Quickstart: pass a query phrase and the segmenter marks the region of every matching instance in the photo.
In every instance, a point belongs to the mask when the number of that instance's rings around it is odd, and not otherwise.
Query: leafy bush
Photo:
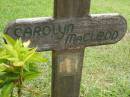
[[[12,97],[16,96],[15,94],[14,96],[14,90],[18,89],[17,90],[17,95],[19,97],[23,96],[22,95],[22,90],[26,89],[26,85],[25,87],[24,82],[35,78],[39,76],[40,74],[40,72],[37,67],[38,65],[38,63],[46,62],[46,60],[41,53],[37,52],[36,53],[36,48],[29,48],[30,41],[24,42],[24,44],[21,40],[21,39],[15,41],[15,40],[10,37],[6,35],[4,35],[4,37],[7,43],[1,43],[0,50],[0,91],[1,89],[0,97]]]

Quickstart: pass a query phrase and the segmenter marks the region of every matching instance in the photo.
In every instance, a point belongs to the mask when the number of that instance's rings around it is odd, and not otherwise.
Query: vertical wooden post
[[[63,51],[53,51],[53,75],[52,82],[53,80],[52,85],[52,97],[78,97],[79,95],[80,84],[81,76],[82,69],[83,59],[84,50],[82,49],[83,50]]]
[[[84,53],[84,49],[76,49],[78,50],[74,50],[56,51],[52,51],[52,93],[51,97],[79,97],[80,85],[81,77],[82,73],[82,69]],[[81,17],[85,16],[89,14],[90,6],[90,0],[54,0],[54,17],[55,19],[64,18],[74,18]]]

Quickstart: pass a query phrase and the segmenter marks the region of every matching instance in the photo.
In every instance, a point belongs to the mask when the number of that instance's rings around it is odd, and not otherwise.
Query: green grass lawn
[[[86,48],[84,60],[83,74],[82,78],[81,89],[81,97],[130,97],[130,40],[129,35],[126,35],[121,41],[116,44],[104,46],[96,47],[92,47]],[[53,0],[0,0],[0,32],[3,32],[3,30],[8,21],[13,20],[17,18],[39,17],[44,16],[52,16],[53,14]],[[126,17],[126,18],[128,22],[128,27],[130,30],[130,0],[92,0],[91,7],[91,13],[119,13]],[[49,59],[48,63],[41,66],[40,67],[41,70],[43,70],[43,76],[41,77],[37,80],[32,82],[34,85],[31,87],[36,87],[34,89],[39,92],[39,96],[30,96],[33,97],[49,97],[50,95],[51,71],[51,52],[47,52],[46,55]]]

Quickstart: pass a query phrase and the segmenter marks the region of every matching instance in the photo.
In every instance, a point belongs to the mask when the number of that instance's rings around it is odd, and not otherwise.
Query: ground
[[[90,47],[86,48],[85,53],[83,71],[81,86],[81,94],[80,92],[81,97],[130,97],[130,40],[130,36],[128,32],[127,32],[126,36],[119,42],[116,44],[109,45],[97,47]],[[15,20],[13,19],[20,18],[35,17],[48,16],[52,16],[53,12],[53,1],[51,0],[0,0],[0,32],[3,32],[3,30],[8,21]],[[91,13],[112,13],[114,12],[122,14],[127,20],[128,22],[128,31],[130,31],[130,4],[130,0],[92,0],[91,5]],[[39,69],[43,70],[43,76],[38,79],[40,80],[36,80],[31,83],[32,87],[35,87],[35,90],[39,92],[39,97],[43,96],[44,97],[48,97],[50,96],[51,68],[51,52],[46,52],[46,57],[50,58],[49,59],[48,63],[43,65],[40,65]]]

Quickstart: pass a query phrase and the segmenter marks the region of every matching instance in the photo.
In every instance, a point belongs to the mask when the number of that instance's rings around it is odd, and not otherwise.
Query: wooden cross
[[[24,41],[29,40],[31,40],[31,47],[38,47],[38,51],[52,50],[52,97],[79,97],[80,84],[81,78],[83,60],[85,47],[112,44],[117,42],[122,39],[123,35],[124,36],[127,29],[127,25],[126,21],[121,15],[117,14],[89,14],[90,6],[90,0],[55,0],[54,3],[54,17],[44,17],[36,18],[22,19],[18,19],[8,24],[8,25],[5,30],[5,34],[6,33],[15,39],[20,38]]]

